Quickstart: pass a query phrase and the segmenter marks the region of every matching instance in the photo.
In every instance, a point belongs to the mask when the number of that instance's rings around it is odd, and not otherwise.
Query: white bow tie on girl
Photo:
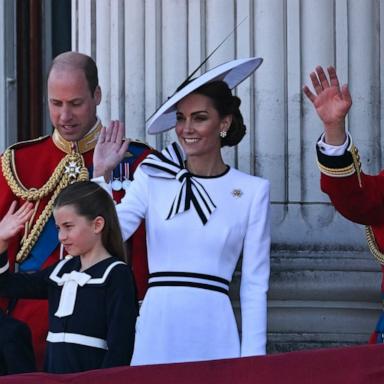
[[[58,308],[55,314],[56,317],[63,317],[67,316],[72,315],[74,308],[76,299],[77,291],[78,286],[84,286],[91,278],[91,276],[83,272],[73,271],[69,273],[64,273],[57,283],[59,286],[63,286],[61,294]]]

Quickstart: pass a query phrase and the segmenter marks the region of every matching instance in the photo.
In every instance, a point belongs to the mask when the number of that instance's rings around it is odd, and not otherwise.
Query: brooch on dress
[[[233,197],[238,198],[240,198],[243,194],[244,193],[240,190],[242,189],[234,189],[231,193]]]

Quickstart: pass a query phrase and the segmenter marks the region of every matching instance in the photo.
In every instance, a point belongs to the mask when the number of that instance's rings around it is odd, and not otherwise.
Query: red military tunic
[[[348,219],[356,223],[365,225],[368,242],[369,247],[372,253],[380,263],[383,274],[381,289],[382,295],[384,291],[384,255],[381,253],[384,252],[384,171],[378,174],[373,176],[365,174],[360,170],[361,166],[357,148],[351,143],[342,156],[328,156],[324,154],[317,147],[317,152],[318,162],[321,173],[321,188],[330,198],[332,203],[338,212]],[[383,343],[384,329],[384,315],[381,315],[375,330],[370,339],[370,343]]]
[[[63,139],[56,131],[53,136],[49,136],[26,142],[16,144],[12,148],[14,153],[6,159],[5,152],[1,159],[2,171],[0,175],[0,217],[4,216],[13,200],[17,200],[20,205],[25,200],[21,197],[17,197],[12,190],[10,180],[14,180],[20,190],[24,190],[26,194],[32,193],[31,188],[40,189],[60,167],[60,163],[70,150],[71,144]],[[21,270],[30,271],[42,269],[56,262],[59,258],[60,248],[51,212],[49,212],[50,222],[46,224],[38,235],[38,239],[32,248],[31,253],[27,252],[21,259],[20,254],[24,233],[18,235],[10,241],[8,251],[10,267],[13,271],[17,261]],[[27,323],[31,328],[37,363],[41,367],[44,353],[48,324],[47,302],[43,300],[18,300],[12,311],[12,316]],[[131,239],[131,256],[132,266],[135,276],[139,299],[143,298],[146,289],[147,279],[146,248],[144,227],[142,224]],[[78,144],[77,147],[83,158],[85,167],[92,173],[92,165],[93,151],[101,125],[97,124]],[[149,147],[142,143],[131,143],[125,160],[130,162],[130,178],[137,164],[149,153]],[[32,225],[27,232],[31,232],[44,209],[52,198],[52,191],[35,203],[36,212],[33,217]],[[65,173],[77,171],[75,164],[67,164],[58,175],[61,180]],[[118,192],[114,199],[119,201],[124,193]],[[2,299],[1,306],[6,309],[9,303]]]

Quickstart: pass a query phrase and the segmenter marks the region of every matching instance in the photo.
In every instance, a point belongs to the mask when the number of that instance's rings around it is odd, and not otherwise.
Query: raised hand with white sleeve
[[[306,84],[303,88],[304,93],[312,103],[315,108],[318,115],[323,122],[325,135],[324,139],[327,144],[336,146],[341,145],[346,141],[345,124],[345,118],[352,104],[351,96],[347,84],[340,86],[337,74],[335,68],[331,66],[327,68],[328,79],[322,66],[317,66],[314,71],[310,73],[310,78],[315,92],[314,94]]]

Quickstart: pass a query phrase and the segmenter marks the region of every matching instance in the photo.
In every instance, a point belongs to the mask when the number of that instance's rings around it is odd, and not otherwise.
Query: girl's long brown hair
[[[127,258],[125,248],[117,215],[114,202],[107,192],[97,184],[90,181],[81,181],[70,185],[63,189],[58,196],[55,202],[54,209],[68,205],[73,206],[78,214],[92,220],[99,216],[103,217],[105,222],[102,232],[102,243],[104,247],[109,253],[127,263]]]

